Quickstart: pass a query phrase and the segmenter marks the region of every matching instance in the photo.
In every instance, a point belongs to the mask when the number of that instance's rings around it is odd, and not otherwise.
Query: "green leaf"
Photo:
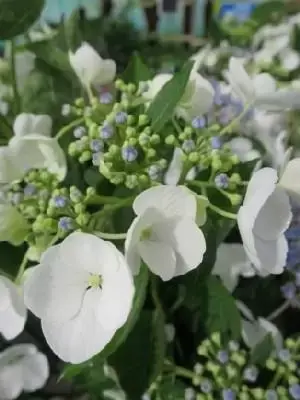
[[[18,35],[25,33],[33,24],[39,17],[44,7],[44,0],[0,0],[0,40],[5,40],[13,38]]]
[[[114,352],[124,342],[136,323],[145,301],[147,290],[149,275],[148,269],[145,265],[141,265],[140,273],[135,279],[135,294],[132,308],[127,321],[125,325],[118,330],[115,335],[111,341],[97,357],[101,359],[105,359]]]
[[[189,61],[185,63],[181,70],[174,74],[173,78],[163,86],[152,102],[148,110],[148,115],[151,121],[151,124],[154,131],[159,131],[172,117],[176,106],[182,97],[189,79],[191,71],[193,67],[193,61]]]
[[[181,400],[185,398],[185,391],[187,387],[180,381],[172,379],[165,377],[162,384],[161,385],[160,384],[158,389],[159,399],[164,400]]]
[[[151,79],[153,75],[147,65],[145,64],[144,63],[136,51],[135,51],[130,59],[126,69],[125,70],[122,75],[122,79],[127,83],[132,83],[137,84],[142,81],[146,81]]]
[[[121,386],[131,400],[139,400],[152,383],[162,371],[164,359],[165,351],[164,319],[159,310],[153,311],[144,311],[140,314],[140,318],[124,343],[109,359],[109,363],[114,367],[118,376]]]
[[[267,360],[274,349],[274,342],[271,334],[269,333],[252,349],[251,356],[251,364],[257,364],[264,365],[266,361]]]
[[[251,15],[251,19],[253,20],[260,26],[267,24],[273,21],[278,21],[279,18],[285,14],[286,4],[280,0],[272,0],[274,1],[268,0],[270,1],[265,1],[257,5],[254,9]]]
[[[198,287],[201,293],[202,301],[200,305],[200,310],[206,329],[209,334],[216,332],[220,332],[223,340],[227,342],[232,339],[238,340],[240,338],[241,330],[241,319],[239,311],[236,305],[235,300],[217,277],[211,275],[204,283],[202,287]]]
[[[71,380],[77,376],[81,374],[92,366],[92,363],[89,361],[84,363],[78,364],[69,364],[65,366],[57,381],[61,381],[62,379]]]
[[[0,115],[0,134],[1,138],[3,138],[8,139],[12,137],[13,133],[13,132],[12,128],[6,119],[3,115]]]
[[[81,26],[81,14],[79,9],[75,9],[72,13],[70,17],[66,20],[65,25],[65,33],[67,42],[69,49],[73,52],[80,46],[82,41]]]

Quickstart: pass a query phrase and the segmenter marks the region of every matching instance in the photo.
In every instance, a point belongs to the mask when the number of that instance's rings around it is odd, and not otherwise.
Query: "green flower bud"
[[[132,137],[128,140],[128,144],[132,146],[136,146],[138,142],[138,139],[133,137]]]
[[[127,123],[128,127],[130,125],[134,125],[135,121],[135,117],[132,115],[128,115],[127,118]]]
[[[210,361],[208,361],[206,365],[207,370],[211,372],[215,375],[217,375],[221,369],[220,365],[214,362]]]
[[[144,126],[148,124],[149,120],[148,116],[145,114],[141,114],[140,116],[139,114],[138,122],[138,126]]]
[[[52,231],[55,230],[56,232],[57,228],[57,222],[52,218],[45,218],[44,222],[43,223],[44,229],[48,231]]]
[[[115,173],[112,177],[111,175],[110,182],[115,185],[119,185],[123,183],[125,179],[126,175],[121,173]]]
[[[201,382],[202,378],[198,377],[199,376],[194,376],[192,380],[193,385],[195,386],[199,386]]]
[[[70,198],[73,203],[77,203],[81,201],[83,196],[82,194],[77,187],[73,186],[71,186],[70,189]]]
[[[85,210],[85,205],[81,203],[76,204],[74,206],[74,210],[77,215],[82,214]]]
[[[174,145],[176,141],[176,139],[174,135],[168,135],[165,139],[165,144],[170,145]]]
[[[97,124],[96,123],[92,123],[89,128],[89,136],[94,139],[98,138],[99,134],[98,129],[99,131],[99,128]]]
[[[116,155],[120,153],[120,147],[118,145],[112,144],[111,146],[110,144],[108,151],[110,156],[112,156]]]
[[[184,140],[188,139],[185,133],[181,132],[183,133],[180,133],[178,137],[180,141],[184,141]]]
[[[296,348],[297,346],[296,342],[291,338],[287,338],[289,339],[286,339],[285,344],[288,349],[292,350]]]
[[[242,180],[239,174],[237,173],[233,173],[230,177],[230,182],[234,184],[239,184]]]
[[[135,128],[131,127],[127,127],[125,133],[127,138],[133,137],[137,136],[137,130]]]
[[[220,170],[222,167],[223,166],[220,158],[216,156],[217,157],[213,157],[211,164],[212,168],[216,171]]]
[[[277,369],[280,374],[283,375],[287,372],[287,369],[285,365],[281,365],[277,366]]]
[[[288,362],[287,365],[288,369],[291,371],[296,371],[297,369],[297,364],[293,361],[292,360]]]
[[[56,214],[56,210],[54,206],[50,205],[49,205],[47,209],[46,214],[48,217],[52,217]]]
[[[93,109],[97,108],[99,104],[99,102],[97,98],[95,97],[94,96],[91,100],[91,104]]]
[[[84,99],[82,96],[81,98],[77,98],[75,101],[75,106],[78,107],[83,108],[85,105]]]
[[[211,339],[212,343],[216,344],[219,348],[221,345],[221,337],[219,332],[216,332],[211,335]]]
[[[245,356],[239,353],[233,353],[231,356],[231,360],[237,364],[237,365],[241,367],[245,365],[246,361],[246,360]]]
[[[226,387],[226,379],[224,377],[220,376],[216,376],[214,379],[218,386],[221,387]]]
[[[226,372],[229,378],[234,378],[239,373],[238,369],[234,364],[230,363],[227,366],[226,364],[225,370],[226,368]]]
[[[86,150],[86,151],[83,152],[79,158],[79,162],[82,163],[84,163],[92,159],[92,155],[91,151]]]
[[[121,101],[122,108],[123,107],[126,111],[129,107],[129,101],[125,99]]]
[[[78,151],[77,147],[76,142],[71,142],[68,147],[68,154],[72,157],[76,156],[78,152]]]
[[[288,394],[288,392],[286,388],[282,386],[278,386],[277,388],[277,392],[279,394],[277,395],[284,396]]]
[[[242,400],[251,400],[251,397],[248,393],[244,392],[243,393],[239,393],[239,399]]]
[[[144,186],[148,185],[149,183],[149,177],[147,175],[143,174],[142,174],[138,176],[138,180],[141,185]]]
[[[92,197],[96,195],[97,193],[95,188],[93,187],[88,187],[86,190],[86,196],[88,197]]]
[[[153,145],[158,145],[160,143],[161,139],[159,135],[157,134],[153,134],[150,138],[150,143]]]
[[[162,159],[158,160],[158,165],[163,169],[167,167],[168,165],[168,161],[165,159]]]
[[[230,201],[233,206],[236,206],[240,204],[242,200],[242,196],[236,193],[231,193],[229,194],[228,192],[228,197]]]
[[[25,208],[25,213],[27,217],[31,218],[35,218],[37,214],[37,211],[35,207],[30,205]]]
[[[207,400],[207,399],[206,395],[198,393],[196,396],[196,400]]]
[[[188,156],[188,160],[192,163],[194,164],[199,162],[200,160],[199,154],[196,152],[191,152]]]
[[[272,358],[268,358],[270,359],[267,359],[266,363],[266,367],[272,371],[275,371],[277,367],[277,362]]]
[[[124,90],[125,86],[126,86],[123,80],[119,79],[118,78],[115,82],[115,85],[116,89],[121,90],[121,91]]]
[[[146,135],[151,135],[152,133],[151,127],[149,126],[147,127],[145,127],[143,131]]]
[[[299,378],[297,376],[293,375],[291,376],[289,376],[287,377],[289,385],[298,384],[299,382]]]
[[[148,145],[149,145],[150,141],[150,136],[146,134],[143,132],[139,135],[138,139],[140,146],[144,148],[145,147]]]
[[[251,389],[250,391],[254,398],[258,400],[262,400],[265,399],[264,394],[264,390],[260,388],[253,388],[255,389]]]
[[[156,150],[152,148],[151,148],[147,150],[146,153],[148,158],[154,158],[156,155]]]
[[[115,102],[113,106],[113,110],[112,115],[113,113],[115,118],[115,114],[118,112],[122,111],[122,106],[120,102]]]
[[[209,129],[211,132],[219,132],[221,128],[220,125],[216,124],[214,124],[210,126]]]
[[[127,86],[127,92],[131,94],[135,93],[137,89],[136,85],[132,83],[129,83]]]
[[[80,226],[84,226],[88,224],[90,217],[89,215],[85,213],[82,213],[78,215],[75,220],[78,225]]]
[[[193,369],[195,374],[198,375],[202,375],[202,374],[204,370],[203,364],[202,366],[200,363],[197,363],[195,364]]]
[[[186,126],[184,129],[184,132],[186,136],[186,138],[190,138],[193,133],[193,129],[190,127]]]
[[[236,155],[232,155],[231,157],[230,155],[230,160],[233,165],[239,164],[240,162],[240,160],[238,156]]]
[[[113,124],[115,121],[115,112],[110,112],[112,113],[107,114],[105,120],[108,124]]]
[[[138,177],[136,175],[132,174],[133,175],[128,175],[126,178],[125,182],[125,186],[130,189],[134,189],[137,185],[138,187]]]

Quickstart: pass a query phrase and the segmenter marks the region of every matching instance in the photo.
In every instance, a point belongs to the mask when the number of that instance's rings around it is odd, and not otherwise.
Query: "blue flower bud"
[[[229,359],[228,352],[225,350],[220,350],[217,355],[217,357],[220,362],[220,363],[225,364],[227,363]]]
[[[195,149],[195,142],[193,140],[189,139],[187,140],[185,140],[182,145],[182,149],[187,153],[189,153]]]
[[[204,379],[201,383],[200,386],[202,392],[205,393],[210,393],[212,389],[212,385],[210,381],[208,379]]]
[[[127,112],[121,111],[117,113],[115,117],[115,122],[118,124],[122,124],[126,123],[128,116]]]
[[[236,393],[231,389],[223,389],[222,392],[223,400],[235,400],[236,398]]]
[[[70,230],[74,229],[74,221],[69,217],[62,217],[59,219],[58,226],[59,228],[64,231],[72,231]]]
[[[280,349],[278,353],[278,357],[282,362],[286,362],[290,360],[291,356],[290,351],[287,349],[283,349],[285,348],[281,349]]]
[[[105,93],[101,93],[99,97],[99,100],[101,104],[111,104],[113,100],[113,95],[109,92],[103,92]]]
[[[75,128],[73,132],[73,136],[78,139],[82,138],[86,133],[86,131],[85,127],[81,126],[79,126]]]
[[[138,152],[136,148],[132,146],[127,146],[122,148],[122,156],[123,160],[127,162],[131,162],[135,161],[138,156]]]
[[[216,176],[214,180],[215,184],[218,188],[224,189],[228,188],[229,184],[229,179],[227,175],[228,174],[222,173]]]
[[[220,137],[216,136],[215,136],[210,139],[212,149],[220,149],[222,145],[222,141]]]
[[[103,141],[96,139],[95,139],[91,141],[90,145],[90,149],[94,152],[99,152],[103,150],[104,146],[104,145]]]
[[[278,395],[275,390],[271,389],[270,389],[266,391],[266,400],[278,400]]]
[[[300,400],[300,385],[298,384],[294,384],[289,387],[289,392],[293,399],[298,400]]]
[[[29,197],[35,194],[36,192],[36,186],[32,184],[27,184],[24,188],[24,195],[28,197]]]
[[[296,295],[296,286],[294,282],[287,282],[286,284],[282,285],[280,289],[282,294],[285,299],[290,300],[294,299],[294,298]]]
[[[243,375],[243,376],[246,381],[254,383],[256,380],[258,376],[258,371],[257,367],[253,366],[248,366],[250,367],[245,368]]]
[[[114,130],[113,126],[109,125],[110,124],[105,123],[102,128],[99,129],[99,133],[101,138],[105,139],[109,139],[113,136],[114,132]]]
[[[145,145],[149,144],[150,140],[150,136],[147,134],[143,132],[139,135],[139,136],[138,140],[140,145],[143,146],[147,146]]]
[[[204,128],[206,126],[206,122],[205,117],[201,116],[202,117],[198,116],[200,117],[196,117],[192,120],[192,124],[193,128],[197,129]]]
[[[58,195],[53,198],[53,201],[54,205],[58,208],[64,208],[66,206],[67,202],[68,199],[64,196]]]

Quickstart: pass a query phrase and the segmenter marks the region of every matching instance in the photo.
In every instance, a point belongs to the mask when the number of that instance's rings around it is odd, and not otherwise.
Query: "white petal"
[[[250,348],[254,348],[257,344],[261,342],[265,336],[265,330],[255,321],[256,322],[251,322],[244,320],[242,320],[242,337],[246,345]]]
[[[22,360],[23,378],[23,388],[25,391],[32,392],[42,388],[45,384],[49,376],[49,367],[47,359],[45,355],[37,351],[36,354],[29,355]]]
[[[50,248],[43,254],[41,264],[34,269],[27,278],[24,283],[24,298],[26,306],[39,318],[43,318],[49,315],[54,315],[58,318],[70,318],[76,315],[79,311],[81,307],[84,294],[87,287],[89,275],[86,271],[78,269],[72,263],[67,265],[68,260],[61,259],[59,245]]]
[[[158,93],[163,87],[166,83],[172,79],[172,74],[157,74],[152,80],[148,82],[149,88],[147,91],[143,93],[143,97],[144,97],[148,100],[153,100]]]
[[[101,351],[112,338],[117,329],[112,330],[108,330],[105,325],[101,325],[101,323],[98,319],[98,312],[97,308],[99,303],[100,289],[89,289],[86,293],[80,310],[77,315],[70,319],[66,319],[60,320],[56,318],[56,315],[52,315],[45,319],[42,319],[42,329],[48,344],[54,352],[64,361],[76,364],[86,361]]]
[[[145,228],[143,222],[141,222],[142,216],[138,216],[140,217],[135,218],[127,232],[125,243],[125,255],[127,263],[133,274],[133,275],[137,275],[140,270],[141,259],[137,247],[138,242],[139,242],[142,231]]]
[[[288,71],[292,71],[299,68],[300,64],[300,57],[297,51],[294,50],[289,48],[285,48],[280,54],[280,58],[282,65],[282,67]]]
[[[252,175],[251,179],[248,185],[245,197],[243,204],[245,207],[250,202],[257,196],[261,198],[260,204],[264,204],[266,200],[271,194],[275,189],[276,184],[278,179],[276,170],[271,168],[263,168]]]
[[[12,153],[15,158],[15,162],[19,170],[21,170],[24,174],[28,169],[35,168],[40,169],[44,168],[48,169],[51,173],[57,174],[59,179],[63,180],[66,174],[67,169],[65,156],[63,151],[59,145],[56,139],[49,138],[42,135],[32,134],[21,137],[13,137],[9,143],[9,147]]]
[[[22,113],[17,116],[14,122],[13,127],[14,134],[17,136],[23,136],[27,134],[28,133],[32,133],[34,132],[30,132],[32,123],[31,122],[31,118],[32,114]]]
[[[51,133],[52,124],[52,120],[50,116],[46,115],[36,115],[32,114],[22,113],[16,117],[13,127],[14,132],[15,136],[22,136],[30,134],[38,134],[49,137]]]
[[[277,84],[276,86],[276,81],[270,74],[266,73],[262,73],[255,76],[253,79],[254,88],[256,96],[258,96],[273,93],[276,91]]]
[[[15,284],[5,277],[1,277],[2,281],[6,288],[9,292],[9,296],[10,300],[6,308],[0,309],[0,331],[6,340],[11,340],[16,337],[23,331],[27,316],[27,311],[24,304],[23,299],[17,288]]]
[[[18,398],[22,392],[23,388],[22,369],[18,366],[8,366],[0,368],[0,388],[1,398],[4,400],[13,400]]]
[[[255,94],[252,81],[249,76],[245,70],[242,62],[237,58],[231,57],[229,61],[229,69],[228,73],[226,77],[229,83],[233,90],[240,99],[246,103],[253,102]]]
[[[103,276],[103,282],[101,290],[101,295],[99,299],[97,310],[98,319],[106,329],[117,329],[125,323],[128,317],[132,304],[134,293],[134,285],[131,273],[122,254],[118,251],[119,268],[112,273]]]
[[[280,332],[276,326],[272,323],[269,321],[265,319],[260,317],[257,321],[261,329],[265,331],[266,334],[269,333],[272,335],[274,342],[275,346],[277,350],[278,351],[283,348],[283,338]]]
[[[269,240],[267,241],[257,237],[255,237],[255,247],[257,256],[259,260],[259,265],[256,264],[259,270],[264,270],[272,274],[280,274],[283,272],[286,262],[288,251],[288,244],[286,239],[284,235],[281,235],[278,239],[271,241]],[[250,258],[251,259],[250,255],[248,254]]]
[[[296,158],[290,161],[289,161],[284,170],[280,180],[279,185],[292,195],[295,195],[296,197],[300,197],[300,181],[299,177],[300,169],[300,158]]]
[[[154,207],[162,213],[166,217],[180,216],[181,217],[187,216],[192,218],[196,218],[197,206],[195,195],[184,187],[169,185],[159,185],[146,190],[139,195],[135,200],[133,204],[134,212],[138,215],[143,213],[148,208]]]
[[[3,283],[2,278],[0,275],[0,312],[6,309],[10,304],[10,295],[9,290],[6,286],[4,282]]]
[[[178,183],[182,170],[183,163],[182,159],[183,151],[179,148],[175,148],[174,150],[173,157],[170,164],[168,169],[164,177],[164,183],[167,185],[175,185]]]
[[[175,253],[172,248],[168,245],[161,242],[153,242],[149,240],[140,242],[138,246],[140,254],[142,258],[152,272],[157,275],[160,276],[163,281],[171,280],[175,275],[176,263],[176,257]]]
[[[182,275],[194,269],[201,264],[206,248],[206,243],[205,238],[202,232],[198,227],[193,219],[189,218],[174,218],[155,225],[153,228],[158,239],[171,247],[176,254],[176,267],[175,276]]]
[[[73,268],[93,274],[105,275],[111,271],[113,273],[118,270],[119,266],[118,255],[119,253],[113,244],[105,241],[92,234],[80,232],[74,232],[65,239],[60,246],[59,252],[62,262],[71,269]]]
[[[0,182],[1,184],[10,183],[15,180],[19,180],[22,176],[22,172],[20,171],[15,163],[15,159],[8,146],[1,146],[0,149]]]
[[[272,111],[276,111],[294,109],[300,109],[300,91],[296,90],[289,90],[283,89],[277,91],[274,93],[266,94],[258,96],[255,101],[255,105],[266,110]]]

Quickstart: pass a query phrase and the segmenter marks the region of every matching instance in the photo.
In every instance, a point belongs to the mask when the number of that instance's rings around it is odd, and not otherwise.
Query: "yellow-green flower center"
[[[91,288],[101,288],[102,286],[103,281],[102,276],[95,274],[91,274],[88,281],[88,286]]]
[[[152,231],[151,227],[147,227],[149,228],[146,228],[142,231],[140,235],[140,239],[141,241],[145,240],[149,240],[151,236],[152,232]]]

